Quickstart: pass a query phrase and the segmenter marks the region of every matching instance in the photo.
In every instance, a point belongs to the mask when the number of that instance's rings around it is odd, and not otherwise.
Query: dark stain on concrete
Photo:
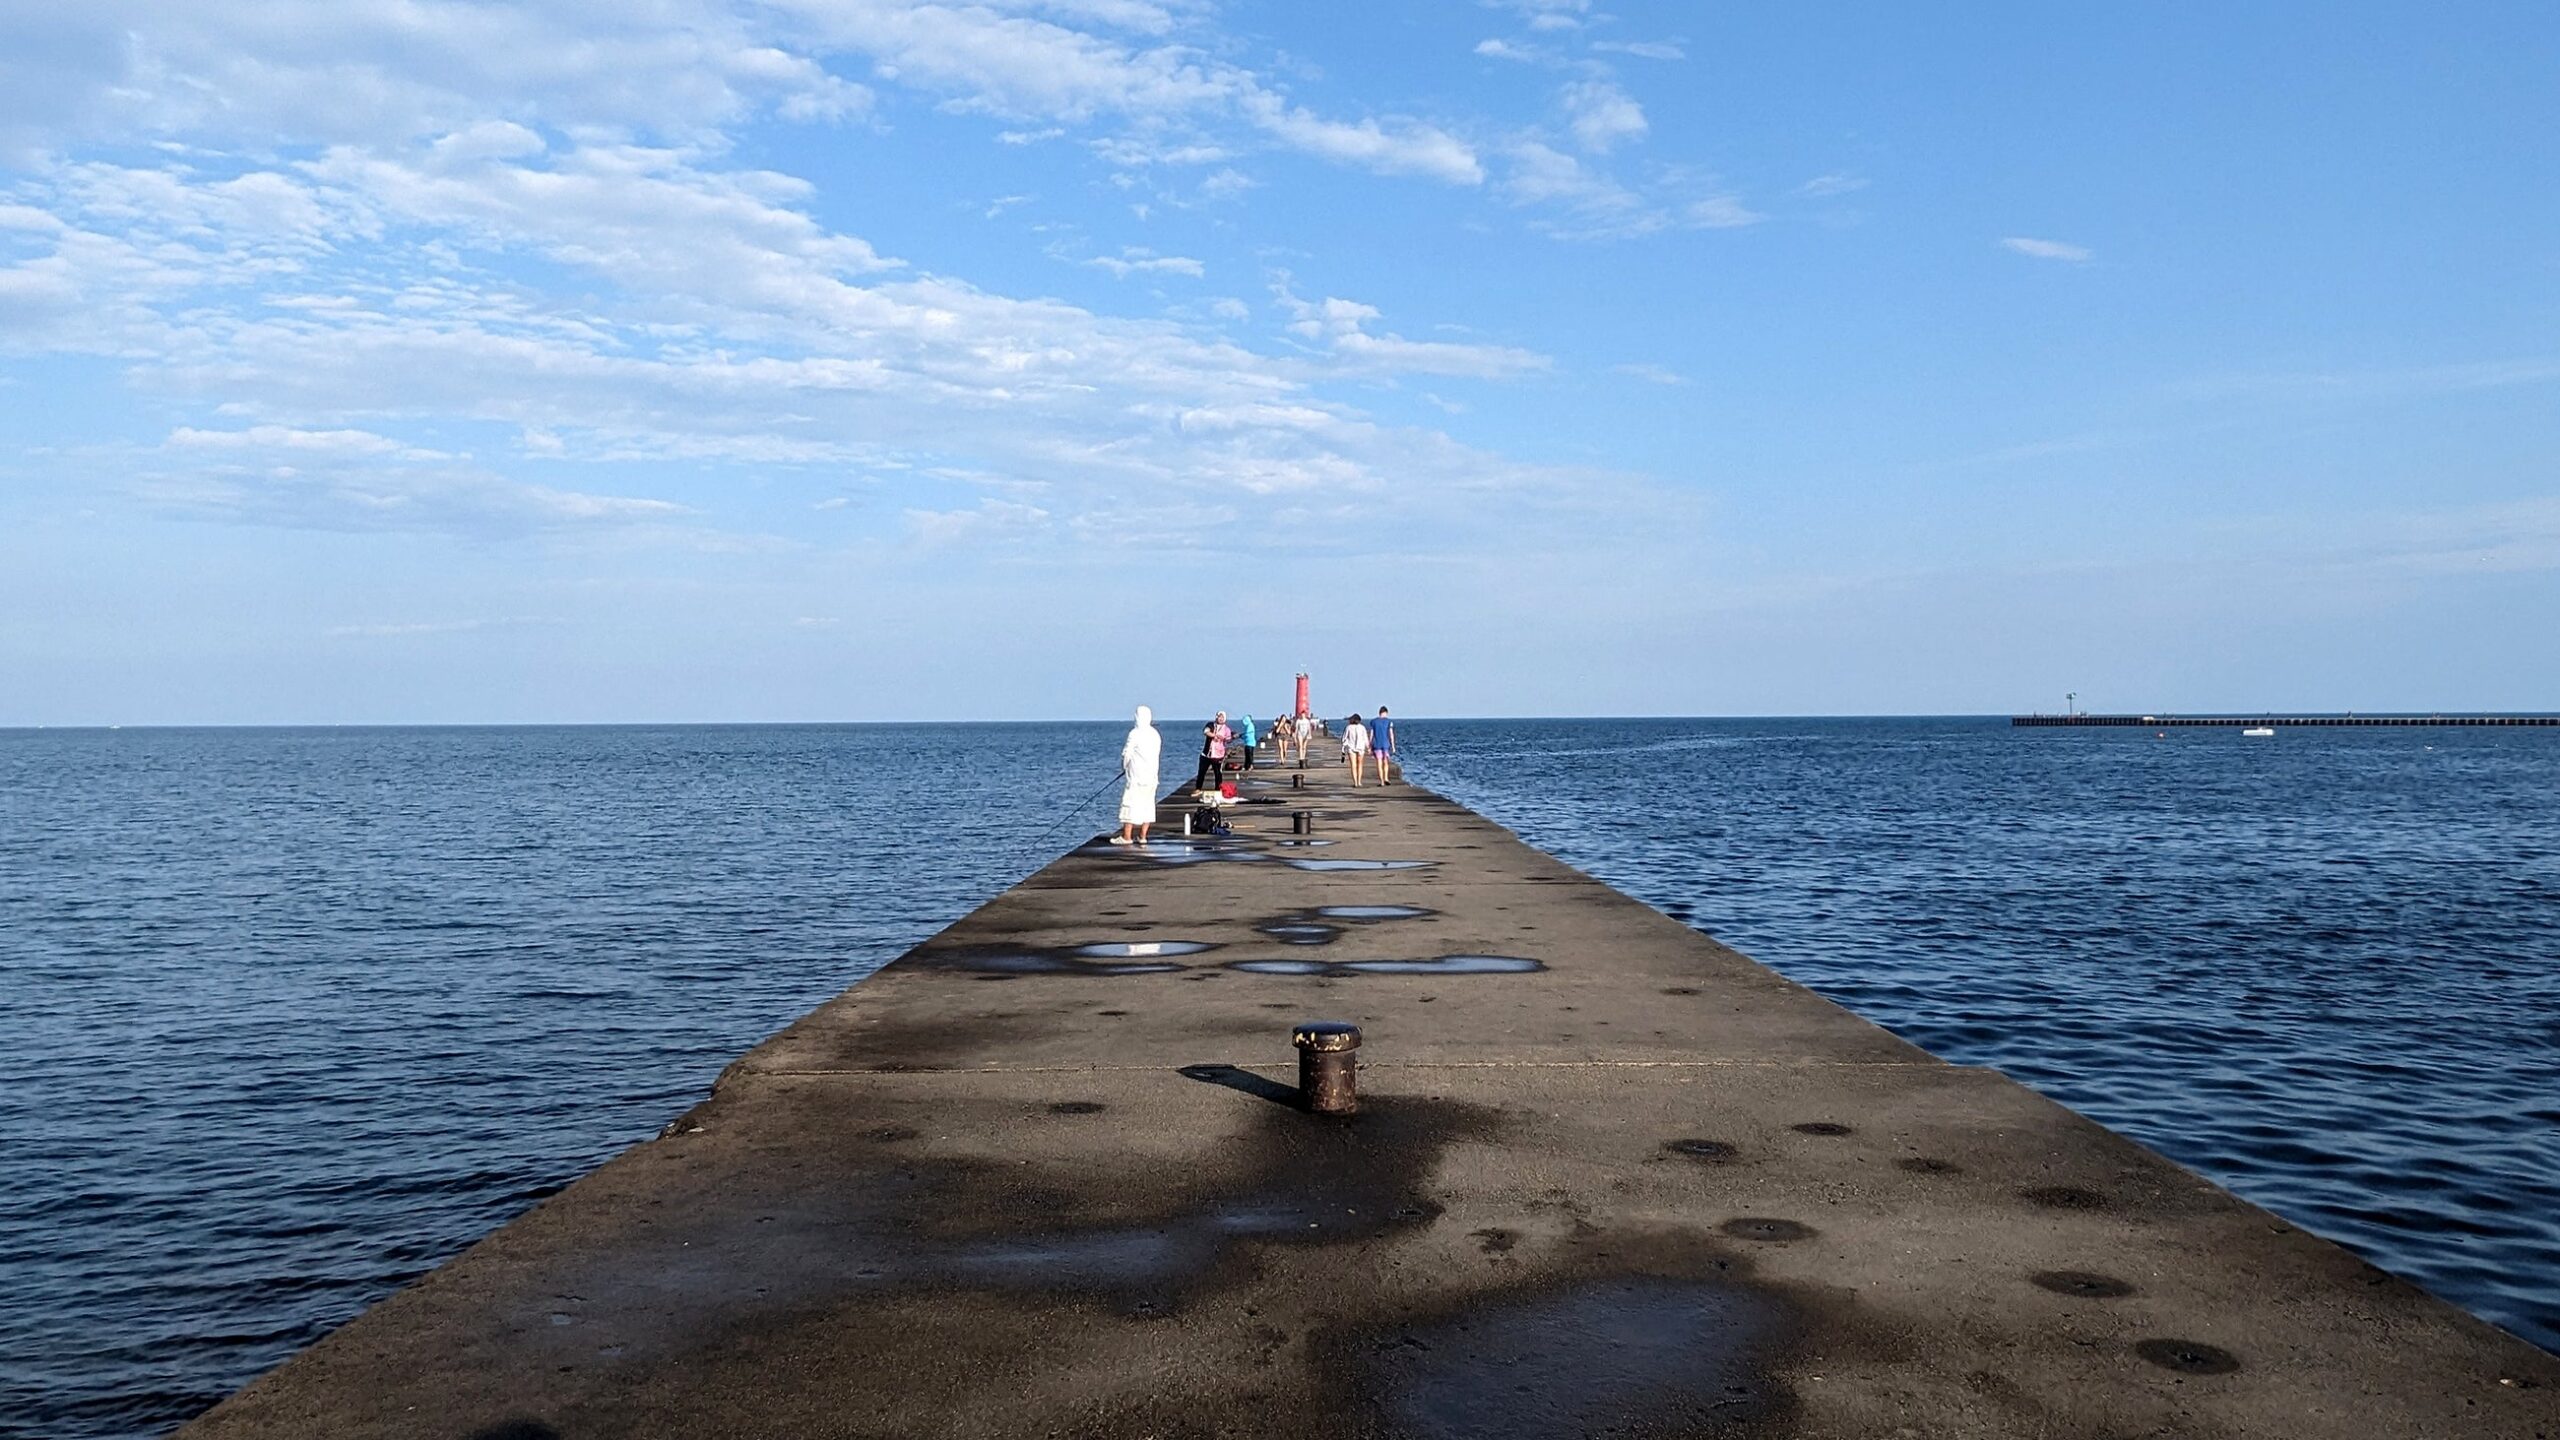
[[[2051,1185],[2025,1188],[2017,1192],[2022,1198],[2045,1208],[2078,1211],[2100,1211],[2110,1208],[2107,1197],[2085,1187],[2066,1185]]]
[[[1810,1136],[1827,1137],[1847,1136],[1854,1133],[1853,1127],[1835,1122],[1807,1122],[1795,1124],[1790,1127],[1794,1132]]]
[[[1702,1275],[1612,1274],[1475,1299],[1450,1312],[1344,1330],[1325,1336],[1318,1353],[1374,1418],[1356,1431],[1425,1440],[1505,1440],[1518,1436],[1649,1436],[1742,1434],[1784,1419],[1795,1407],[1794,1396],[1772,1375],[1772,1364],[1789,1343],[1794,1319],[1781,1301],[1728,1273]]]
[[[1792,1220],[1762,1217],[1738,1217],[1718,1226],[1720,1233],[1736,1238],[1764,1243],[1790,1243],[1814,1237],[1819,1233],[1811,1227]]]
[[[1666,1152],[1691,1160],[1714,1163],[1729,1161],[1738,1155],[1737,1147],[1727,1142],[1698,1138],[1684,1138],[1665,1142],[1663,1148]]]
[[[1501,1227],[1488,1227],[1471,1232],[1469,1237],[1477,1242],[1480,1251],[1489,1256],[1507,1255],[1516,1248],[1520,1237],[1516,1231]]]
[[[1049,1113],[1059,1115],[1086,1115],[1102,1113],[1109,1108],[1105,1103],[1090,1101],[1062,1101],[1050,1104],[1047,1108]]]
[[[2037,1272],[2029,1277],[2032,1283],[2049,1291],[2079,1298],[2102,1299],[2122,1298],[2136,1293],[2136,1287],[2126,1281],[2094,1272],[2067,1270]]]
[[[2218,1347],[2200,1342],[2170,1338],[2153,1338],[2138,1342],[2134,1347],[2135,1353],[2153,1365],[2185,1375],[2212,1376],[2231,1374],[2242,1368],[2239,1357]]]
[[[1937,1157],[1919,1156],[1901,1159],[1896,1162],[1896,1167],[1910,1173],[1935,1176],[1951,1176],[1964,1174],[1963,1167]]]
[[[1283,862],[1297,869],[1316,873],[1347,871],[1405,871],[1436,867],[1437,862],[1412,860],[1340,859],[1292,859]]]

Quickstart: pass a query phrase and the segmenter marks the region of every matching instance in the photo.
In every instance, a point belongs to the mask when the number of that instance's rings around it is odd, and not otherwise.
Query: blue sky
[[[1303,667],[1327,710],[1390,703],[1406,714],[1925,713],[2094,708],[2560,708],[2560,9],[2544,4],[1639,6],[1547,0],[1371,6],[1154,0],[271,0],[243,7],[103,1],[0,13],[0,724],[1021,718],[1272,707]]]

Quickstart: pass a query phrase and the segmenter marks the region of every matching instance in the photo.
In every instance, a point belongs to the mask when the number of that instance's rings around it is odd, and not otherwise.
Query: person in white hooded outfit
[[[1120,845],[1147,843],[1149,829],[1156,818],[1156,796],[1159,784],[1160,736],[1152,725],[1152,709],[1141,705],[1135,709],[1135,723],[1125,739],[1121,755],[1121,769],[1124,785],[1119,806],[1121,833],[1110,841]]]

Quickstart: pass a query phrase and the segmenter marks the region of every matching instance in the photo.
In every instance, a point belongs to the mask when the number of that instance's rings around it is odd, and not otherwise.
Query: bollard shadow
[[[1187,1078],[1232,1089],[1259,1099],[1294,1108],[1299,1105],[1299,1093],[1296,1088],[1230,1064],[1205,1063],[1183,1066],[1177,1072]]]

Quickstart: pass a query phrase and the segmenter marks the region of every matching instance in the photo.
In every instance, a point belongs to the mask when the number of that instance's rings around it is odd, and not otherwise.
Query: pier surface
[[[1077,849],[743,1057],[699,1108],[264,1377],[181,1432],[190,1437],[1169,1437],[1788,1436],[1829,1437],[2560,1437],[2560,1362],[1990,1071],[1946,1064],[1558,861],[1420,788],[1359,789],[1326,767],[1259,792],[1230,840]],[[1334,1120],[1292,1109],[1291,1023],[1315,1017],[1361,1025],[1363,1114]],[[1313,810],[1316,844],[1292,843],[1290,809]]]

